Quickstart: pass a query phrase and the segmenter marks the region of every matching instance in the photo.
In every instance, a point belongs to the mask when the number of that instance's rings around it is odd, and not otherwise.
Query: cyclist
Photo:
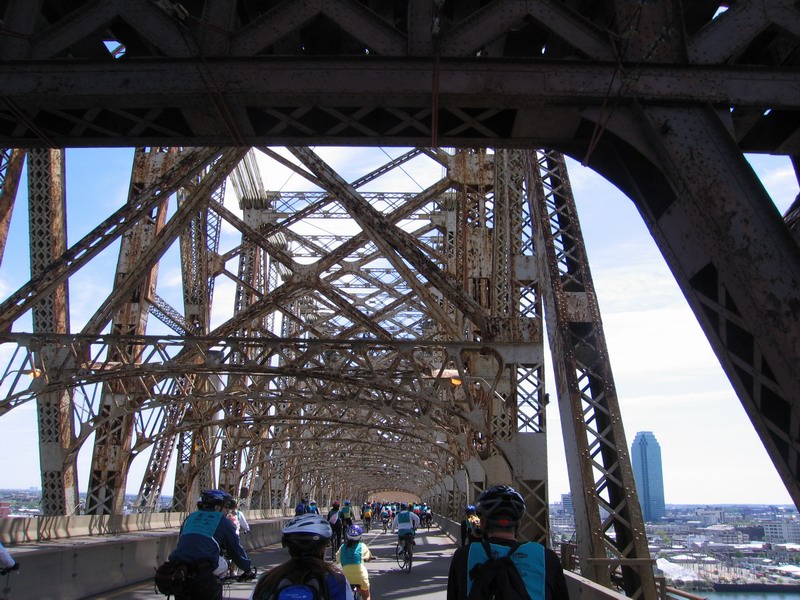
[[[230,510],[226,516],[235,526],[237,537],[241,532],[250,533],[250,528],[243,513],[239,509],[237,503],[234,498]]]
[[[419,527],[420,521],[417,515],[410,511],[407,503],[400,503],[400,510],[395,517],[392,526],[393,533],[396,529],[398,536],[398,541],[401,541],[408,536],[412,545],[415,544],[414,540],[415,530]]]
[[[476,510],[474,505],[471,504],[466,506],[465,517],[461,523],[461,545],[463,546],[475,541],[479,541],[484,536],[480,526],[480,519],[476,514]]]
[[[426,504],[428,503],[423,503],[421,507],[420,521],[422,526],[431,527],[433,517],[431,508]]]
[[[386,533],[390,519],[390,511],[388,505],[383,505],[381,508],[380,516],[383,527],[383,532]]]
[[[335,539],[335,543],[337,548],[341,546],[343,533],[343,524],[341,514],[340,505],[338,501],[334,501],[332,507],[327,516],[327,522],[331,525]]]
[[[558,556],[552,551],[535,542],[519,544],[516,537],[521,519],[525,512],[524,498],[513,488],[503,485],[495,485],[484,491],[478,498],[475,507],[484,535],[483,541],[472,543],[457,549],[452,558],[448,577],[447,600],[466,600],[472,587],[474,568],[488,560],[486,547],[496,556],[509,556],[519,572],[530,598],[537,600],[568,600],[569,596],[563,571]]]
[[[350,500],[345,500],[340,512],[344,527],[349,529],[349,527],[353,525],[354,512]]]
[[[310,513],[315,514],[319,514],[319,509],[315,500],[310,500],[307,512]]]
[[[239,524],[240,531],[246,534],[249,534],[251,530],[249,525],[244,514],[240,508],[242,503],[234,503],[233,512],[236,516],[237,520]]]
[[[373,511],[371,505],[365,503],[362,509],[362,519],[365,527],[368,532],[371,525]]]
[[[336,567],[325,560],[325,552],[333,534],[332,529],[324,517],[314,514],[306,514],[291,519],[285,526],[282,533],[282,545],[288,549],[290,556],[289,560],[275,567],[259,579],[250,600],[275,600],[279,598],[281,590],[285,590],[286,596],[295,598],[312,597],[310,588],[316,588],[319,597],[328,600],[353,600],[353,595],[350,585],[342,572]],[[297,589],[299,585],[306,590]]]
[[[308,509],[308,502],[306,498],[301,498],[300,503],[296,505],[295,510],[295,516],[300,516],[309,512]]]
[[[220,555],[223,550],[244,573],[242,577],[246,579],[256,576],[251,568],[251,562],[241,544],[233,523],[224,517],[234,504],[233,498],[224,491],[215,489],[202,492],[197,511],[190,514],[182,524],[177,545],[168,558],[169,562],[186,564],[192,577],[189,584],[189,590],[184,594],[176,594],[176,600],[218,600],[222,598],[222,584],[217,576],[227,570],[227,563],[220,560]]]
[[[346,541],[337,551],[336,560],[341,566],[344,573],[351,585],[358,585],[361,589],[361,596],[363,600],[370,600],[370,586],[368,573],[364,563],[375,559],[367,545],[361,542],[363,531],[361,527],[354,525],[348,530]]]
[[[19,565],[15,559],[11,555],[5,547],[0,542],[0,574],[5,574],[9,571],[17,570],[19,569]]]

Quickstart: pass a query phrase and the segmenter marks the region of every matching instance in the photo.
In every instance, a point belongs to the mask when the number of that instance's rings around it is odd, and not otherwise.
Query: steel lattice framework
[[[76,502],[75,456],[87,437],[95,435],[87,509],[98,514],[118,512],[131,459],[148,451],[150,460],[138,499],[142,510],[154,506],[164,489],[167,465],[176,462],[173,508],[184,510],[199,487],[218,484],[249,496],[252,506],[280,506],[309,491],[324,500],[389,487],[418,493],[451,515],[490,482],[509,481],[524,492],[529,507],[522,533],[532,539],[547,539],[543,335],[546,315],[558,385],[570,474],[581,536],[581,571],[606,585],[620,585],[632,597],[654,597],[653,583],[603,332],[563,157],[570,155],[609,178],[635,202],[717,355],[794,501],[800,505],[800,398],[798,394],[800,275],[796,206],[783,220],[745,160],[744,151],[798,156],[800,10],[792,0],[653,2],[558,0],[324,0],[284,1],[216,0],[10,0],[0,4],[0,246],[3,250],[23,159],[28,159],[32,279],[0,304],[0,324],[6,333],[31,311],[33,331],[2,334],[12,357],[4,371],[2,413],[33,399],[38,405],[45,512],[64,515]],[[75,244],[66,247],[61,147],[137,146],[128,202]],[[69,329],[68,281],[116,241],[121,247],[112,291],[78,334]],[[349,182],[311,149],[312,144],[416,147]],[[381,178],[422,159],[438,165],[443,177],[420,192],[380,191]],[[316,192],[276,192],[264,188],[255,156],[275,161],[314,184]],[[157,294],[159,262],[175,244],[182,263],[183,307]],[[217,279],[234,281],[236,297],[222,325],[210,323]],[[175,337],[147,335],[151,315],[175,332]],[[223,224],[241,233],[239,246],[220,247]],[[225,185],[236,190],[240,212],[223,205]],[[322,233],[312,224],[334,222],[336,234]]]

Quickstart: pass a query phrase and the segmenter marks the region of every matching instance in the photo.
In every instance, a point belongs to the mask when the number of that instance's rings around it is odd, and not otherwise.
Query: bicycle
[[[355,585],[351,584],[351,588],[353,595],[353,599],[356,600],[361,600],[362,596],[361,595],[361,589],[359,585],[355,584]]]
[[[230,574],[218,577],[220,582],[223,586],[229,586],[234,583],[241,582],[246,582],[254,580],[257,578],[257,573],[258,571],[256,567],[251,567],[251,573],[248,575],[244,573],[236,575],[232,575]]]
[[[368,533],[370,529],[371,518],[364,518],[363,521],[363,532]]]
[[[387,533],[389,521],[388,517],[386,518],[382,518],[382,522],[383,532],[385,534]]]
[[[413,560],[413,535],[407,534],[397,541],[395,553],[396,559],[399,567],[403,570],[410,573]]]

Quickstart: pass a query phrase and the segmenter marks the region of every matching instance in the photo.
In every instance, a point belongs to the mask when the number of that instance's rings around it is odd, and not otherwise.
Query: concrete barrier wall
[[[75,537],[55,541],[9,547],[9,551],[20,564],[20,570],[0,578],[0,600],[54,600],[77,599],[106,592],[153,578],[155,567],[164,562],[177,543],[178,527],[171,529],[107,534],[86,538]],[[251,527],[251,533],[242,537],[243,546],[248,550],[269,545],[280,540],[284,518],[273,518],[268,521],[256,521],[256,511],[252,511],[252,519],[247,514]],[[76,527],[66,529],[74,533]]]
[[[179,527],[188,514],[179,512],[161,512],[124,515],[88,515],[0,519],[0,540],[5,546],[29,542],[43,542],[85,536],[138,532]],[[289,514],[284,510],[252,510],[243,512],[248,520],[275,519]]]

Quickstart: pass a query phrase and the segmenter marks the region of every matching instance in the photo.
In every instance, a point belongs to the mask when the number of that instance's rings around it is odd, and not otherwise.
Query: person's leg
[[[222,585],[218,577],[213,574],[213,567],[209,565],[204,565],[198,569],[191,585],[191,600],[222,600]]]

